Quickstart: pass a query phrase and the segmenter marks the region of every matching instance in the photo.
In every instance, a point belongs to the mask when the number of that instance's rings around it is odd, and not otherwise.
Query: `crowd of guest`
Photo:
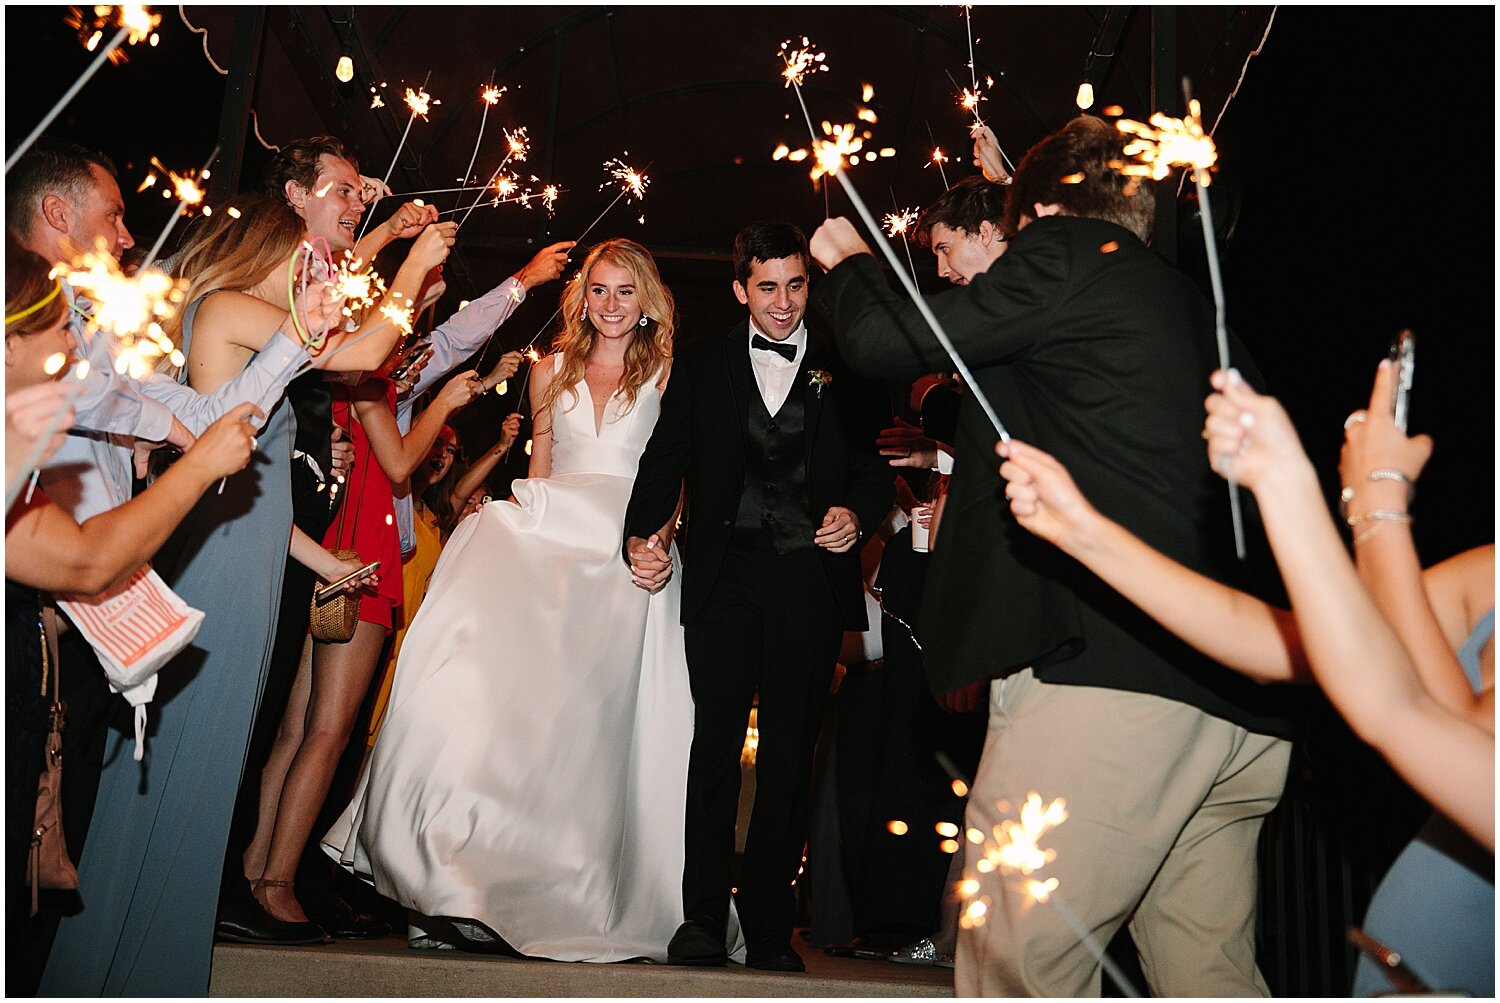
[[[924,212],[917,234],[955,288],[931,301],[978,377],[967,387],[843,220],[814,235],[810,257],[830,272],[816,298],[851,366],[891,391],[859,448],[882,464],[896,498],[880,526],[856,526],[869,628],[845,635],[820,783],[835,808],[808,843],[812,868],[834,860],[847,917],[836,952],[954,967],[964,994],[1098,994],[1101,968],[1065,925],[983,867],[985,844],[1029,788],[1076,797],[1064,855],[1086,924],[1106,940],[1127,923],[1156,994],[1264,994],[1254,955],[1255,837],[1281,795],[1290,750],[1276,683],[1318,685],[1355,731],[1433,806],[1434,818],[1391,869],[1363,925],[1431,986],[1493,994],[1493,545],[1423,569],[1411,533],[1411,503],[1433,443],[1393,420],[1399,372],[1381,362],[1368,407],[1350,415],[1341,467],[1346,547],[1291,423],[1236,341],[1236,369],[1215,370],[1202,295],[1148,252],[1150,200],[1137,183],[1105,170],[1117,142],[1082,117],[1034,149],[1011,177],[983,130],[975,139],[980,175],[961,180]],[[502,498],[490,477],[516,447],[524,416],[511,413],[466,460],[451,421],[484,390],[521,372],[522,353],[505,352],[489,374],[464,368],[534,289],[563,276],[572,243],[554,244],[443,322],[406,332],[375,305],[351,317],[307,249],[369,263],[393,245],[383,304],[434,303],[458,227],[417,201],[363,226],[379,202],[353,151],[329,136],[282,146],[257,191],[189,224],[163,269],[186,291],[164,331],[181,354],[141,380],[113,365],[88,295],[53,266],[133,247],[116,170],[109,157],[56,137],[38,141],[6,176],[6,229],[7,989],[14,995],[205,995],[214,940],[311,945],[392,932],[321,849],[385,720],[406,636],[455,527]],[[1228,504],[1215,475],[1252,494],[1291,607],[1265,603],[1226,553]],[[1014,434],[998,444],[974,391],[1005,399]],[[1391,991],[1377,965],[1363,964],[1356,992]],[[673,329],[644,312],[642,331]],[[735,284],[756,320],[754,290]]]

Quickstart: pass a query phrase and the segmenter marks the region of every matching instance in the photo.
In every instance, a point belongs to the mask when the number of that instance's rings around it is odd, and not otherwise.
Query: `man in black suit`
[[[752,700],[759,692],[757,790],[736,900],[751,968],[787,971],[805,970],[790,942],[795,914],[794,884],[805,840],[811,758],[843,631],[866,627],[858,554],[863,537],[881,521],[893,498],[892,477],[873,447],[880,422],[871,409],[874,389],[840,370],[831,346],[804,326],[810,266],[805,235],[789,223],[758,223],[736,236],[734,291],[751,315],[722,338],[706,338],[677,353],[657,425],[643,454],[625,520],[625,555],[637,585],[655,591],[672,572],[666,544],[680,496],[684,502],[682,615],[695,716],[687,789],[683,924],[667,947],[670,960],[686,964],[723,964],[740,775],[739,757]]]
[[[975,402],[965,399],[960,416],[954,475],[924,597],[922,621],[930,683],[939,694],[991,679],[986,749],[971,792],[966,823],[986,837],[1031,791],[1067,798],[1070,819],[1043,840],[1058,854],[1039,877],[1056,877],[1083,924],[1105,943],[1128,921],[1155,995],[1266,995],[1267,987],[1255,965],[1256,842],[1262,823],[1281,795],[1290,748],[1274,694],[1195,654],[1076,563],[1020,529],[1009,512],[993,454],[996,434]],[[928,302],[1013,434],[1056,455],[1103,510],[1166,554],[1221,581],[1242,579],[1227,543],[1228,501],[1206,464],[1200,438],[1207,376],[1216,365],[1212,308],[1190,282],[1146,247],[1154,206],[1149,183],[1119,175],[1122,136],[1098,119],[1080,117],[1033,149],[1019,168],[1007,206],[1008,252],[971,283]],[[974,911],[958,942],[958,995],[1098,995],[1100,966],[1056,910],[1030,901],[1021,877],[979,868],[987,848],[970,842],[967,859],[989,912]],[[832,220],[816,233],[811,249],[829,273],[817,296],[850,363],[868,375],[911,376],[950,365],[914,307],[892,291],[848,220]],[[1252,382],[1259,380],[1242,345],[1233,344],[1234,359]]]

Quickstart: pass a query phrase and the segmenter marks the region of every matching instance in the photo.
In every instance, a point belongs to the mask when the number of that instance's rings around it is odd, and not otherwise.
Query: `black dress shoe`
[[[746,968],[764,971],[789,972],[806,972],[806,967],[801,957],[793,948],[786,944],[764,947],[747,951]]]
[[[335,892],[320,910],[308,910],[310,919],[336,940],[372,939],[390,935],[393,931],[390,924],[366,913],[358,912]]]
[[[690,920],[681,924],[666,948],[669,964],[688,966],[724,966],[727,962],[724,933],[714,931],[708,924],[698,921]]]
[[[253,899],[248,904],[236,903],[223,905],[215,927],[215,939],[241,943],[289,946],[326,943],[333,939],[318,925],[310,922],[286,922],[271,916]]]

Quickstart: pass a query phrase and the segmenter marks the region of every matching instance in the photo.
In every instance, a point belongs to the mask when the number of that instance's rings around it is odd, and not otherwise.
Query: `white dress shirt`
[[[758,335],[765,337],[756,327],[752,319],[748,326],[747,346],[755,379],[768,412],[773,416],[777,414],[789,395],[806,352],[807,342],[807,330],[805,324],[799,324],[798,328],[781,343],[795,347],[795,357],[789,361],[777,352],[752,347],[754,338]]]

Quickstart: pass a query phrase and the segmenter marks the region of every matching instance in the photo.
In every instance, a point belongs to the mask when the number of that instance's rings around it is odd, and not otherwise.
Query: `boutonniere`
[[[820,398],[825,387],[831,384],[832,380],[832,375],[825,370],[818,369],[808,371],[809,378],[808,385],[815,388],[815,396]]]

